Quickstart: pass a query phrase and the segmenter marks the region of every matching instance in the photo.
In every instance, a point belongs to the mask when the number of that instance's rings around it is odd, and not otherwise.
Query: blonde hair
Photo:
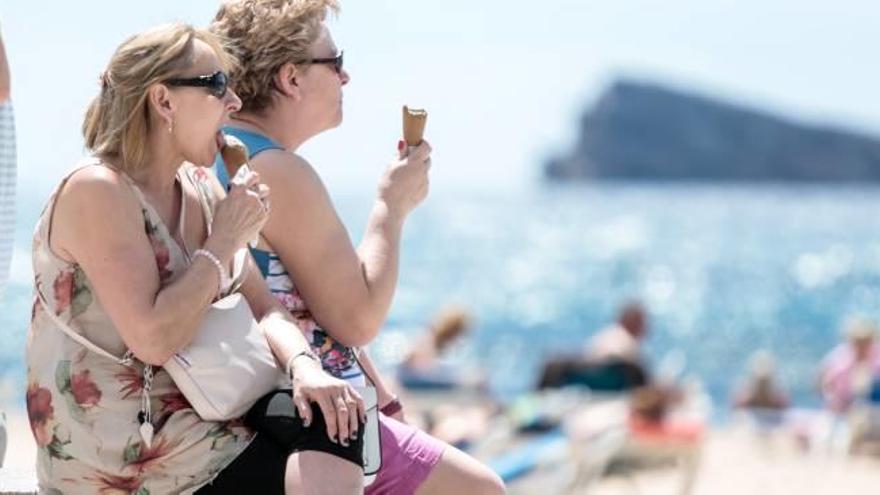
[[[453,341],[468,330],[473,324],[473,320],[469,313],[463,308],[455,306],[449,306],[440,311],[434,318],[430,327],[435,343],[438,348],[444,347]]]
[[[233,0],[223,3],[210,26],[211,31],[222,38],[231,52],[242,62],[231,76],[236,91],[242,102],[242,111],[260,112],[270,105],[275,84],[274,79],[278,71],[285,63],[307,64],[312,55],[309,50],[319,36],[328,11],[339,13],[338,0]]]
[[[87,109],[82,128],[86,147],[93,153],[103,159],[115,160],[117,166],[128,172],[141,168],[148,158],[147,138],[150,125],[148,90],[152,85],[180,75],[194,63],[194,40],[200,40],[208,44],[216,53],[224,70],[229,71],[234,65],[234,59],[227,53],[214,35],[185,24],[178,23],[158,27],[131,37],[121,44],[111,58],[106,70],[99,79],[100,92]]]

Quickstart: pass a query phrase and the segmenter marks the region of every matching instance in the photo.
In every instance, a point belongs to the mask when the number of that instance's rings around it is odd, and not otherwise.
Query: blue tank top
[[[252,248],[251,253],[273,295],[288,309],[316,353],[321,359],[324,369],[329,373],[348,382],[354,386],[364,387],[366,383],[363,373],[358,363],[353,349],[344,346],[335,340],[316,323],[297,289],[291,276],[275,252]],[[222,133],[237,137],[248,147],[249,160],[263,151],[275,149],[280,150],[285,149],[266,136],[252,131],[231,127],[224,127]],[[230,180],[222,157],[218,154],[213,168],[221,183],[227,188]]]

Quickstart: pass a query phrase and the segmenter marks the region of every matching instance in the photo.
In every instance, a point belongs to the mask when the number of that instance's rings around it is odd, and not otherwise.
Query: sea
[[[797,405],[811,407],[821,404],[815,384],[822,357],[840,341],[840,325],[853,314],[880,319],[880,187],[775,184],[603,183],[589,185],[539,185],[514,191],[458,191],[452,186],[435,192],[408,218],[403,236],[398,289],[386,323],[370,350],[382,368],[390,372],[422,334],[433,314],[450,303],[466,308],[475,318],[474,330],[450,350],[449,362],[488,377],[491,393],[505,401],[532,389],[543,361],[554,354],[580,352],[591,335],[614,320],[619,305],[637,299],[650,310],[650,327],[644,349],[653,367],[700,385],[722,411],[747,371],[750,356],[762,348],[774,354],[778,379]],[[0,404],[21,407],[26,380],[23,356],[31,304],[30,253],[31,232],[44,198],[20,198],[12,276],[0,305],[3,344],[0,348]],[[334,195],[334,201],[355,245],[359,242],[372,205],[372,187],[360,192]]]

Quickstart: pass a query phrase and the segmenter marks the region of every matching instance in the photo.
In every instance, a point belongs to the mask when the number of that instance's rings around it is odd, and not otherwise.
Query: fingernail
[[[348,447],[349,445],[348,440],[343,439],[341,443],[344,447]]]
[[[338,442],[335,435],[330,437],[330,441],[335,444],[338,443]]]
[[[398,143],[398,151],[403,151],[405,147],[405,141],[403,140],[399,140]]]
[[[357,439],[358,435],[358,432],[355,430],[351,435],[351,439],[353,440]]]
[[[310,425],[310,420],[305,420],[304,419],[303,424],[305,427],[309,427]]]

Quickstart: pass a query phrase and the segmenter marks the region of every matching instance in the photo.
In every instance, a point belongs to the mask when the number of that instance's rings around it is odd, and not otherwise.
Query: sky
[[[876,47],[880,45],[880,3],[863,0],[814,1],[806,0],[551,0],[528,2],[508,0],[342,0],[342,15],[329,24],[353,79],[345,89],[345,120],[341,127],[314,139],[301,150],[323,176],[332,192],[372,188],[393,153],[400,133],[400,105],[407,104],[429,110],[427,136],[433,145],[432,191],[485,190],[515,191],[538,182],[542,160],[573,145],[579,116],[613,79],[624,76],[655,81],[775,112],[794,120],[835,125],[880,135],[880,66],[876,62]],[[98,90],[97,79],[115,49],[127,36],[161,23],[178,20],[206,26],[219,2],[203,0],[99,1],[50,1],[0,0],[0,26],[11,63],[18,136],[20,197],[42,199],[84,152],[80,132],[83,110]]]

